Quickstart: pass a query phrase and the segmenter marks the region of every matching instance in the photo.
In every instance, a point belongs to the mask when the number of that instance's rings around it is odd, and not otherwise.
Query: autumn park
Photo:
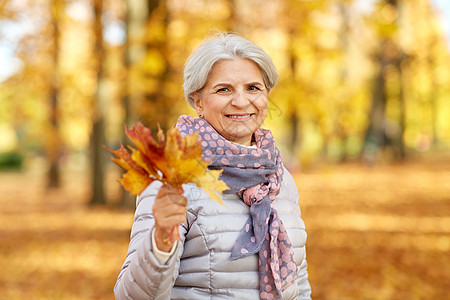
[[[270,1],[250,0],[190,1],[170,0],[0,0],[0,270],[0,300],[51,299],[114,299],[113,288],[127,252],[136,199],[118,183],[124,171],[110,160],[112,154],[106,150],[132,145],[123,128],[141,122],[156,134],[158,126],[167,133],[181,114],[197,116],[183,96],[183,66],[191,51],[206,37],[218,30],[236,32],[259,45],[271,56],[280,76],[278,84],[269,95],[269,112],[263,127],[272,131],[286,166],[293,175],[300,194],[300,205],[308,236],[306,247],[312,298],[319,300],[389,300],[450,299],[450,33],[445,31],[444,0],[290,0]]]

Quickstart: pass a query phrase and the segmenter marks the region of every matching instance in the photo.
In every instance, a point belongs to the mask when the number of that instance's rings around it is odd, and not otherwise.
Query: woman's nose
[[[231,103],[233,106],[240,107],[244,107],[249,105],[250,100],[248,95],[243,91],[235,91],[235,93],[233,93],[233,97]]]

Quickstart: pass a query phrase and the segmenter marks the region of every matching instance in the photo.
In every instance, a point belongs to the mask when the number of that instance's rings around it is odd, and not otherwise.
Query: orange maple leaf
[[[130,147],[131,153],[122,145],[118,150],[112,150],[105,146],[106,149],[116,157],[110,157],[114,162],[127,171],[119,182],[127,190],[132,194],[140,194],[149,184],[155,180],[159,180],[164,183],[168,183],[175,187],[182,189],[182,184],[189,183],[195,183],[198,187],[203,189],[210,197],[220,203],[222,203],[220,195],[223,191],[228,189],[226,183],[218,179],[222,171],[220,170],[208,170],[209,162],[202,160],[202,147],[198,139],[198,132],[182,137],[178,130],[174,127],[167,131],[166,136],[160,127],[157,133],[157,140],[154,139],[150,128],[145,127],[142,123],[138,122],[132,129],[125,128],[125,132],[137,148]]]

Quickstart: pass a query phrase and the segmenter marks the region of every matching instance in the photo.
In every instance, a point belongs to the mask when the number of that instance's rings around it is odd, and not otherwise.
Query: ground
[[[428,299],[448,299],[450,275],[450,158],[418,159],[407,163],[370,167],[353,164],[321,166],[308,171],[292,171],[300,192],[300,204],[308,232],[307,253],[309,275],[314,299],[344,300],[349,299],[397,299],[401,300]],[[111,207],[88,207],[88,176],[79,172],[64,173],[62,189],[48,191],[45,187],[45,179],[40,173],[3,172],[0,176],[0,300],[45,299],[114,299],[113,287],[126,254],[133,217],[133,212]],[[108,180],[108,197],[113,198],[120,192],[113,173]]]

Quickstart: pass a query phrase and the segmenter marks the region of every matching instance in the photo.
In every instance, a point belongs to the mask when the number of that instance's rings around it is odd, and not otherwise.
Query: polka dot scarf
[[[227,140],[217,133],[214,128],[202,119],[184,115],[179,118],[176,125],[182,135],[191,134],[198,131],[201,140],[204,159],[211,162],[209,169],[224,169],[220,179],[225,181],[230,188],[224,193],[237,193],[244,202],[250,206],[250,216],[240,234],[232,250],[230,260],[234,260],[258,253],[259,263],[260,299],[282,299],[282,292],[295,281],[297,274],[297,267],[294,258],[294,252],[285,228],[272,204],[273,201],[280,190],[283,172],[282,161],[279,151],[276,147],[272,134],[269,130],[259,129],[254,133],[256,148],[241,146]]]

